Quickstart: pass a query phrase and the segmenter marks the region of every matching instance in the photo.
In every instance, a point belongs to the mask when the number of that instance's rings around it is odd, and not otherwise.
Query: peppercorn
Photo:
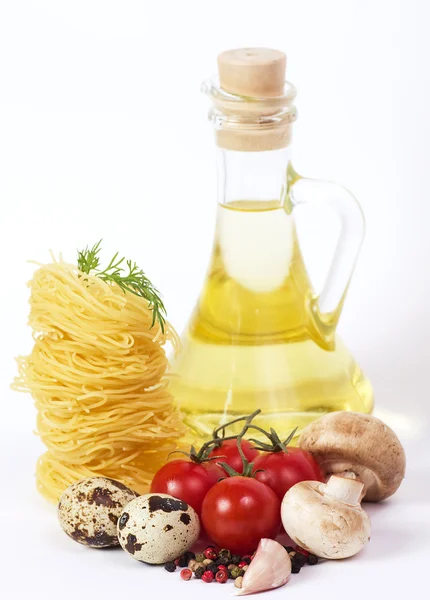
[[[226,571],[221,570],[216,573],[215,578],[218,583],[226,583],[226,582],[228,579],[228,575]]]
[[[246,566],[242,567],[242,572],[243,570],[244,574],[249,567],[249,565],[244,565]]]
[[[215,562],[215,563],[219,565],[223,565],[227,566],[230,562],[230,560],[228,557],[224,556],[218,556],[218,557]]]
[[[218,554],[219,557],[223,557],[229,559],[231,559],[231,552],[227,549],[221,549]]]
[[[176,566],[174,562],[167,562],[169,563],[165,563],[164,567],[166,571],[170,572],[174,572],[176,570]]]
[[[207,558],[203,560],[203,565],[207,566],[208,565],[212,564],[213,562],[213,560]]]
[[[228,571],[230,571],[236,566],[232,563],[227,566]]]
[[[210,571],[206,570],[203,574],[201,578],[204,582],[209,583],[213,581],[214,579],[214,574]]]
[[[253,557],[250,555],[244,555],[241,560],[241,562],[247,562],[245,563],[250,564],[252,560]]]
[[[239,568],[243,568],[246,565],[248,565],[248,563],[244,561],[241,561],[238,565]]]
[[[235,579],[234,586],[237,588],[241,588],[242,586],[243,577],[241,576],[240,576]]]
[[[177,566],[181,567],[187,567],[188,563],[188,559],[187,561],[185,555],[181,555],[177,560]],[[175,562],[176,564],[176,561]]]
[[[195,560],[196,558],[196,557],[195,553],[191,552],[192,551],[188,551],[184,553],[184,556],[188,563],[191,560]]]
[[[215,575],[218,571],[218,567],[215,563],[211,563],[211,564],[206,566],[205,568],[206,570],[211,572]]]
[[[231,563],[235,565],[238,565],[241,561],[241,557],[237,555],[233,555],[231,559]]]
[[[293,552],[294,550],[294,548],[290,546],[284,546],[285,550],[289,553]]]
[[[204,552],[204,555],[206,559],[215,560],[218,558],[218,554],[213,546],[210,546],[206,548]]]
[[[186,568],[184,568],[183,570],[182,568],[180,575],[182,579],[186,581],[190,580],[192,576],[192,572],[190,569]]]
[[[194,574],[195,578],[200,579],[201,579],[205,571],[206,570],[204,566],[200,566],[195,569]]]
[[[203,553],[198,553],[200,554],[196,554],[195,559],[197,562],[202,563],[205,558],[205,557]]]
[[[197,563],[194,559],[191,559],[188,563],[188,568],[192,570],[194,573],[195,567]]]
[[[307,557],[307,564],[312,566],[317,564],[318,562],[318,558],[316,555],[309,553]]]
[[[237,566],[235,566],[230,572],[231,577],[232,579],[236,579],[238,577],[243,575],[243,573],[242,569]]]
[[[297,552],[294,557],[294,560],[302,567],[306,564],[307,560],[307,556],[299,552]]]
[[[218,571],[224,571],[228,576],[229,572],[226,566],[224,565],[218,565]]]
[[[302,566],[301,561],[294,556],[291,560],[291,572],[294,574],[298,574],[300,571]]]

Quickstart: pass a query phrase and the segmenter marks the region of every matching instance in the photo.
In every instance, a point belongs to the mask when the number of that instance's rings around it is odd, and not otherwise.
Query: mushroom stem
[[[363,481],[354,471],[348,470],[342,470],[344,471],[337,472],[327,475],[326,479],[326,483],[329,481],[330,477],[335,476],[341,477],[347,479],[354,480],[358,482],[363,483],[363,487],[358,501],[360,504],[366,494],[366,481]]]
[[[358,480],[350,478],[333,475],[329,479],[325,487],[324,493],[333,497],[340,501],[353,505],[359,504],[361,499],[364,486],[364,484]]]

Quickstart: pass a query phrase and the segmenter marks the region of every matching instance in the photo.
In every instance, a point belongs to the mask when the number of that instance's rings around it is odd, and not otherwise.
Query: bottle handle
[[[332,208],[340,218],[341,224],[341,230],[326,280],[321,293],[311,299],[311,314],[319,333],[324,335],[326,342],[331,341],[343,307],[344,301],[364,237],[364,216],[358,201],[349,191],[340,185],[332,182],[306,178],[299,175],[290,166],[288,174],[288,196],[291,211],[294,207],[301,205],[323,205]]]

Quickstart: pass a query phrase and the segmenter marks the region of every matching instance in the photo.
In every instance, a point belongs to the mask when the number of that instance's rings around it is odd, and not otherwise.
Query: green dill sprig
[[[151,327],[152,329],[157,319],[164,334],[165,329],[166,315],[166,310],[160,294],[136,263],[125,259],[125,257],[119,258],[119,252],[115,254],[105,269],[99,269],[100,261],[99,254],[101,250],[101,245],[102,239],[90,249],[88,246],[83,250],[78,252],[78,257],[77,262],[78,268],[82,273],[89,274],[92,272],[103,281],[115,283],[122,289],[124,293],[129,292],[146,299],[153,314]]]
[[[78,251],[78,258],[77,262],[79,270],[83,273],[88,274],[93,270],[97,269],[100,263],[98,255],[101,249],[100,247],[102,239],[98,241],[90,250],[88,246],[82,251]]]

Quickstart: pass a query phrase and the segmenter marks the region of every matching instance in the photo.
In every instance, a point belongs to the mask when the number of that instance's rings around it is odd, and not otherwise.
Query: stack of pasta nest
[[[85,477],[100,475],[119,480],[140,493],[145,493],[153,474],[166,459],[169,452],[175,449],[177,441],[183,432],[182,424],[168,389],[168,380],[165,376],[168,363],[164,347],[167,342],[177,343],[177,335],[167,321],[154,319],[153,306],[148,300],[94,274],[83,274],[76,267],[61,261],[39,267],[29,285],[31,290],[29,322],[33,330],[34,346],[30,356],[18,358],[19,374],[13,386],[18,390],[31,392],[37,409],[37,431],[47,448],[37,464],[37,483],[42,495],[55,502],[69,484]]]

